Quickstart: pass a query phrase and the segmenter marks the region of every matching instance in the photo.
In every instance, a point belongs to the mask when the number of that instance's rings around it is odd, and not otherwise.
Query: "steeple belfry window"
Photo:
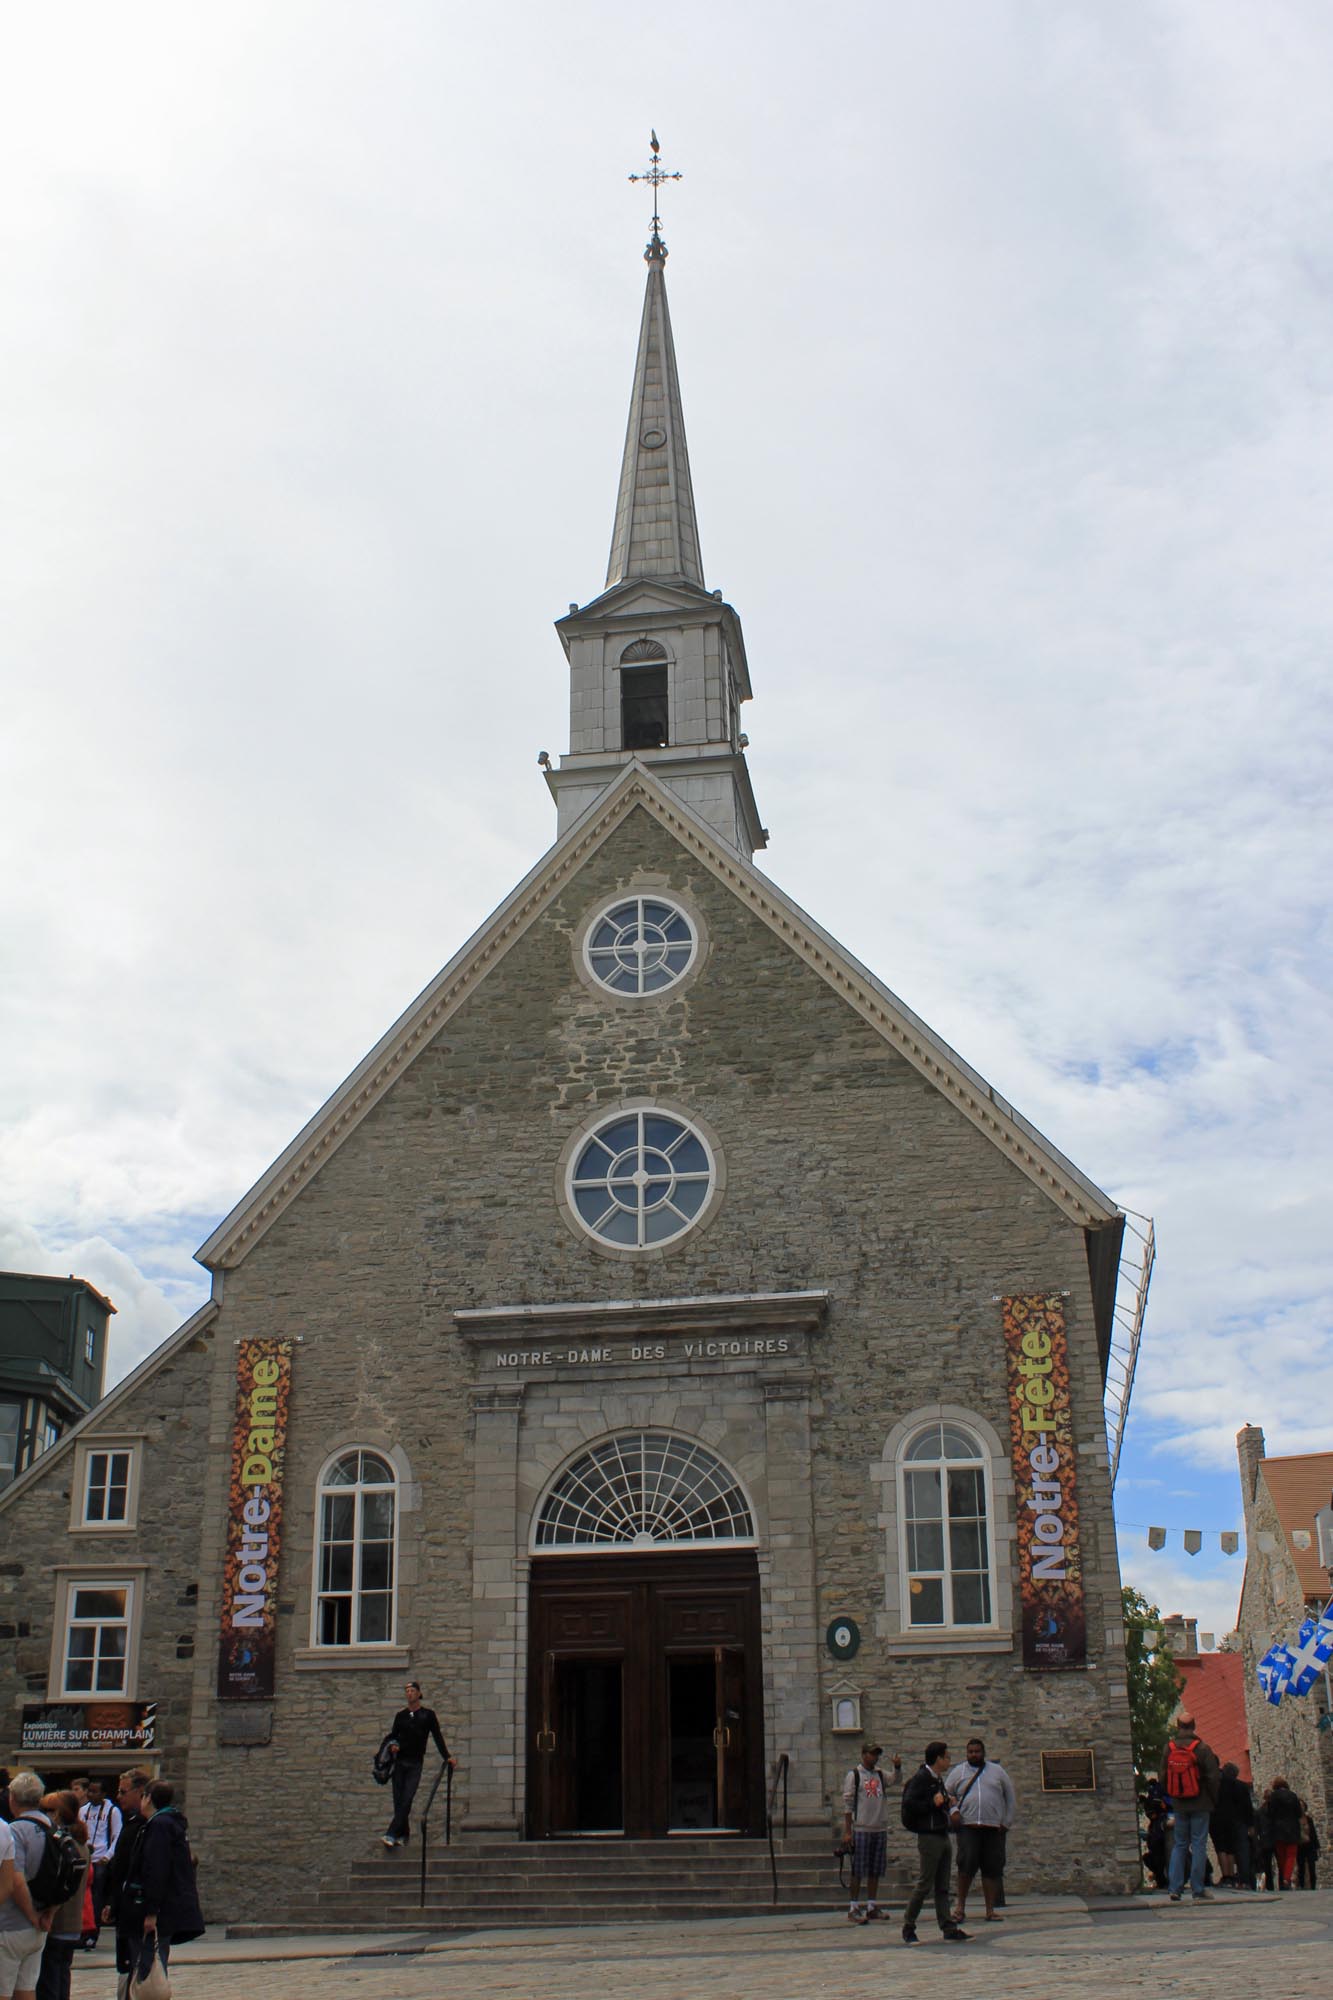
[[[626,750],[665,747],[669,739],[668,658],[665,649],[655,641],[640,640],[627,647],[620,658],[622,746]]]

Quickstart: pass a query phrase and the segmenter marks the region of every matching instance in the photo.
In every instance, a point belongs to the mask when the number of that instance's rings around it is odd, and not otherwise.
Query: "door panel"
[[[714,1554],[539,1558],[532,1565],[528,1715],[530,1834],[539,1839],[622,1830],[627,1837],[664,1836],[670,1831],[757,1831],[762,1824],[762,1686],[757,1565],[753,1553],[720,1551]]]

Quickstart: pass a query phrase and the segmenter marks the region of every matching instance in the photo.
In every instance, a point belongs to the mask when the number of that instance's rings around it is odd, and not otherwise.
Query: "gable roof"
[[[704,821],[636,758],[555,844],[419,996],[196,1252],[199,1261],[214,1271],[236,1266],[333,1153],[587,860],[634,809],[645,810],[780,937],[1073,1221],[1092,1231],[1121,1221],[1118,1207],[899,1000],[749,862],[721,842]]]
[[[1265,1457],[1257,1463],[1272,1498],[1303,1596],[1326,1601],[1330,1594],[1329,1576],[1319,1563],[1315,1540],[1314,1515],[1329,1504],[1333,1487],[1333,1452],[1283,1457]],[[1295,1530],[1304,1531],[1309,1537],[1309,1547],[1299,1548],[1292,1539]]]
[[[1216,1753],[1219,1763],[1235,1762],[1240,1779],[1248,1784],[1252,1778],[1245,1700],[1244,1661],[1238,1652],[1218,1652],[1176,1658],[1173,1662],[1185,1683],[1177,1710],[1192,1714],[1199,1737]]]

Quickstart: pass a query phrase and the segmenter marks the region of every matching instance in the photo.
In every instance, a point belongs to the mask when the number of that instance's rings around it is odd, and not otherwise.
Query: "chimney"
[[[1199,1650],[1197,1636],[1197,1619],[1178,1614],[1173,1614],[1163,1619],[1162,1627],[1164,1643],[1175,1658],[1196,1656]]]
[[[1264,1432],[1261,1428],[1248,1424],[1237,1435],[1236,1440],[1243,1504],[1247,1520],[1255,1498],[1259,1464],[1266,1457]]]

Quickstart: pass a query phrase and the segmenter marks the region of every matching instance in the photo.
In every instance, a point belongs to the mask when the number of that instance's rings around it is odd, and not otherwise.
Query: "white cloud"
[[[625,184],[653,119],[688,178],[669,192],[670,281],[707,568],[744,616],[757,698],[746,718],[772,873],[1117,1198],[1158,1217],[1160,1252],[1125,1477],[1157,1474],[1161,1454],[1227,1475],[1240,1423],[1263,1422],[1274,1451],[1324,1444],[1333,1392],[1333,1265],[1321,1197],[1333,1171],[1327,554],[1333,491],[1329,150],[1333,22],[1300,1],[1192,0],[1167,12],[1077,4],[1039,18],[1001,4],[837,8],[837,32],[812,37],[806,8],[677,8],[674,37],[608,3],[447,16],[417,0],[382,8],[235,5],[225,18],[131,0],[129,7],[27,10],[0,91],[0,207],[10,303],[0,341],[6,409],[4,930],[15,975],[0,1002],[0,1203],[65,1265],[75,1246],[117,1245],[143,1333],[200,1292],[189,1252],[552,837],[535,751],[565,746],[567,680],[550,619],[600,584],[637,318],[643,203]]]

